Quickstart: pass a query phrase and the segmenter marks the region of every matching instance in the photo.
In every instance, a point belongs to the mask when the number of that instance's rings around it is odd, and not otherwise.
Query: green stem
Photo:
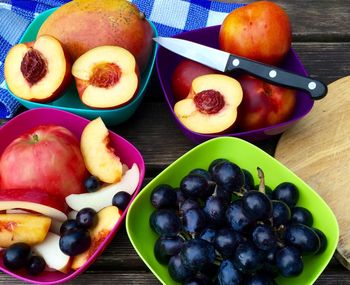
[[[261,192],[265,194],[265,187],[264,174],[261,168],[257,167],[258,175],[260,181],[259,186],[259,192]]]

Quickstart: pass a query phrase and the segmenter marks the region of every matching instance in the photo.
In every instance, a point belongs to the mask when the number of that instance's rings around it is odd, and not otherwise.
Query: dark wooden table
[[[340,78],[350,74],[350,0],[295,0],[289,1],[274,1],[285,8],[291,19],[293,30],[293,47],[311,76],[316,76],[328,84]],[[132,118],[126,123],[112,129],[130,141],[140,150],[144,157],[147,171],[144,186],[163,169],[194,146],[180,131],[171,117],[160,88],[156,73],[154,72],[150,86],[140,107]],[[123,226],[106,250],[88,270],[69,284],[125,284],[159,284],[159,282],[148,269],[136,253],[129,240]],[[343,268],[336,260],[332,260],[315,284],[322,285],[343,284],[350,284],[350,272]],[[272,155],[279,137],[268,140],[254,143]],[[23,284],[13,278],[1,273],[0,278],[0,284]],[[234,1],[247,3],[252,1]]]

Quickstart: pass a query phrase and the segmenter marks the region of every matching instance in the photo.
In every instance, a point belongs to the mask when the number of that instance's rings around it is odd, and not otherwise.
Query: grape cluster
[[[195,169],[182,178],[179,188],[174,189],[171,185],[161,184],[154,188],[151,194],[151,202],[155,209],[150,216],[150,226],[159,236],[154,246],[154,254],[159,263],[168,265],[168,271],[173,280],[187,285],[214,284],[226,285],[230,284],[261,284],[265,285],[276,284],[275,278],[279,275],[290,277],[300,275],[304,268],[303,256],[322,253],[326,249],[327,239],[323,232],[313,227],[313,217],[311,212],[305,208],[296,206],[299,198],[299,192],[296,186],[289,182],[283,182],[273,190],[265,184],[263,171],[257,167],[259,184],[255,186],[253,177],[251,173],[226,159],[221,158],[213,161],[207,169]]]

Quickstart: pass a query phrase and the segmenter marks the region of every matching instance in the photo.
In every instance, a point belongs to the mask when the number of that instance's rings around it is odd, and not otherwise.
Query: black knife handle
[[[317,100],[323,98],[327,93],[327,86],[323,83],[317,80],[304,76],[289,72],[279,68],[254,61],[244,58],[232,55],[230,55],[226,67],[225,71],[231,71],[239,69],[247,72],[260,78],[273,83],[306,91],[310,94],[313,100]]]

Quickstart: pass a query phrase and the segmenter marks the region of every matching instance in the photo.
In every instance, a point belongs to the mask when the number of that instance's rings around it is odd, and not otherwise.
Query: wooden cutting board
[[[335,81],[328,86],[329,90],[327,96],[320,101],[316,101],[310,113],[282,135],[276,148],[275,157],[293,171],[321,195],[332,209],[336,216],[340,227],[340,236],[336,256],[343,265],[350,270],[350,76]]]

